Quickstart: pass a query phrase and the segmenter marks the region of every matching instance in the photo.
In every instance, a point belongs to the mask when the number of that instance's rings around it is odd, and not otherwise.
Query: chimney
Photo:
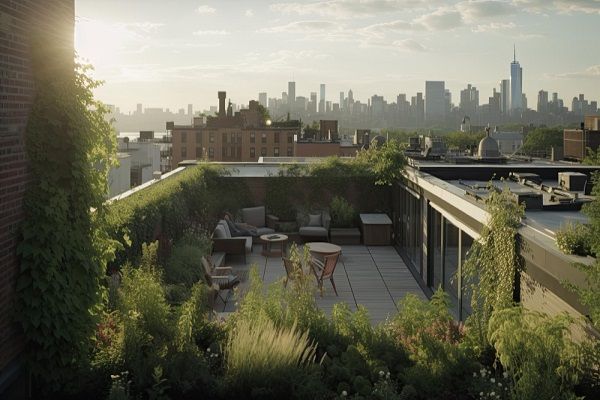
[[[219,91],[218,94],[219,101],[219,105],[218,116],[221,117],[225,117],[226,115],[225,101],[226,99],[226,92],[224,91]]]

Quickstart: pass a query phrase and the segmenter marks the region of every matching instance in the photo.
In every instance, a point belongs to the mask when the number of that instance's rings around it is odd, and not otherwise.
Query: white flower
[[[381,370],[380,369],[379,374],[382,378],[383,377],[385,373],[383,372],[385,371]]]
[[[503,376],[504,378],[508,378],[508,373],[507,372],[503,372]]]
[[[495,379],[494,378],[490,378],[490,382],[493,383],[495,383]]]
[[[498,382],[498,386],[501,387],[502,387],[502,383]]]
[[[490,394],[491,396],[495,396],[495,392],[491,392]]]
[[[476,372],[473,372],[473,377],[476,377],[477,376]]]
[[[345,391],[342,391],[341,395],[342,397],[346,397],[347,395],[347,391],[343,390]]]
[[[210,347],[209,347],[205,350],[209,353],[211,352],[211,351]]]
[[[387,372],[386,377],[389,378],[390,376],[390,372]]]
[[[481,391],[479,395],[482,397],[484,395],[483,391],[482,393]]]

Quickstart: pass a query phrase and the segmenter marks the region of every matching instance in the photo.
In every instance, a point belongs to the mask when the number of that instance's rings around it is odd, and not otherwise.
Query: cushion
[[[220,220],[218,224],[222,225],[225,231],[226,235],[226,237],[230,238],[232,237],[231,232],[228,226],[226,221],[224,220]]]
[[[251,252],[252,250],[253,239],[251,236],[248,236],[244,237],[246,240],[245,244],[245,248],[246,252]]]
[[[275,230],[271,228],[265,227],[260,227],[262,228],[257,228],[257,236],[259,236],[267,234],[271,234],[275,232]]]
[[[242,236],[245,234],[228,218],[226,218],[225,221],[232,237]]]
[[[222,224],[218,224],[215,229],[213,234],[214,238],[221,239],[227,238],[227,235],[225,229]]]
[[[243,221],[247,224],[252,225],[256,227],[265,227],[265,216],[266,214],[264,205],[258,207],[246,208],[242,209],[242,215]]]
[[[310,227],[321,227],[322,225],[322,218],[321,214],[309,214],[309,218],[308,225]]]
[[[302,236],[317,237],[325,237],[325,239],[328,235],[327,229],[323,227],[316,227],[309,226],[305,227],[301,227],[299,230],[299,234]]]

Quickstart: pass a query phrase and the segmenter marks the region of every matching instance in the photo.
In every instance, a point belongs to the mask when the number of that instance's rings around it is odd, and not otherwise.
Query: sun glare
[[[75,32],[75,48],[79,56],[97,66],[114,64],[118,62],[120,53],[124,50],[127,44],[133,42],[136,38],[134,34],[122,25],[112,24],[85,18],[80,18],[76,21]]]

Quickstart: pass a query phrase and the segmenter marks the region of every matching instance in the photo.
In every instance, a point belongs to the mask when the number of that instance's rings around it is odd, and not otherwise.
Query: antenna
[[[514,57],[514,61],[516,64],[516,46],[517,45],[513,44]]]

